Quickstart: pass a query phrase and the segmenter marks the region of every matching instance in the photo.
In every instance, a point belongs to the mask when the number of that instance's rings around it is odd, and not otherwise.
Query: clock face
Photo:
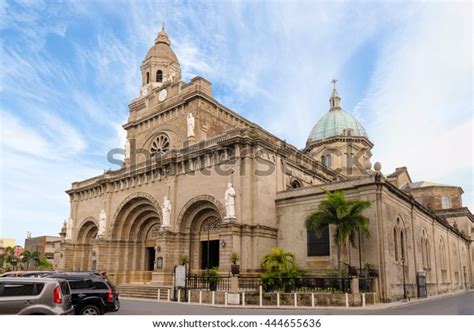
[[[164,89],[160,91],[158,97],[159,101],[161,102],[165,100],[167,96],[167,91],[168,90]]]

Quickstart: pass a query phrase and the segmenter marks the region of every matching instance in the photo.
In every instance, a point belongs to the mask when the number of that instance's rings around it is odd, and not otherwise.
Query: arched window
[[[395,227],[393,230],[394,249],[394,253],[395,261],[397,261],[399,260],[398,255],[398,248],[397,231]]]
[[[445,195],[443,196],[442,197],[442,209],[447,209],[451,208],[451,205],[449,196]]]
[[[405,244],[404,239],[405,241],[403,229],[400,233],[400,242],[401,254],[401,258],[404,259],[405,259]]]
[[[457,284],[459,284],[460,279],[459,270],[458,265],[459,267],[459,261],[456,247],[455,243],[452,244],[453,248],[452,247],[453,255],[453,259],[452,268],[454,272],[454,277],[456,285]]]
[[[326,164],[325,162],[326,167],[330,168],[331,166],[331,156],[332,155],[328,154],[326,156]]]
[[[425,270],[429,270],[430,268],[430,254],[429,241],[425,229],[423,229],[422,232],[421,245],[422,261],[422,265]]]
[[[147,85],[150,81],[150,75],[148,71],[146,74],[146,83]]]
[[[167,135],[163,134],[159,134],[153,141],[150,147],[150,155],[152,158],[161,156],[170,150],[170,141]]]
[[[307,256],[330,256],[330,239],[329,226],[324,227],[320,236],[319,236],[313,231],[307,230]]]
[[[301,183],[297,180],[296,179],[291,182],[291,187],[294,189],[300,188],[302,187]]]
[[[161,70],[158,70],[156,74],[156,81],[158,82],[162,82],[163,78],[163,74]]]
[[[447,280],[446,255],[446,247],[443,239],[441,236],[440,241],[440,265],[442,280],[442,281],[444,284]]]

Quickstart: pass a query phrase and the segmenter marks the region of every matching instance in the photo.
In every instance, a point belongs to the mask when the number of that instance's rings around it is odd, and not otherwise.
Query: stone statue
[[[99,225],[98,229],[97,238],[100,239],[104,238],[106,233],[106,213],[104,209],[102,209],[100,213],[99,220]]]
[[[32,237],[32,233],[29,231],[27,231],[27,239],[30,239]]]
[[[130,159],[130,142],[127,138],[125,148],[125,159]]]
[[[162,206],[162,218],[163,216],[162,224],[162,228],[170,227],[171,223],[171,203],[165,195]]]
[[[67,222],[66,227],[66,234],[65,238],[66,240],[70,240],[72,239],[73,225],[73,219],[70,217]]]
[[[225,192],[225,199],[226,217],[224,217],[228,219],[232,218],[235,218],[235,199],[236,193],[231,183],[228,183],[227,187],[228,187],[226,191]]]
[[[175,82],[175,78],[176,74],[174,70],[172,69],[169,70],[168,80],[170,83],[174,83]]]
[[[195,136],[194,129],[195,125],[195,121],[194,117],[192,113],[189,113],[187,117],[187,136],[188,138],[193,137]]]

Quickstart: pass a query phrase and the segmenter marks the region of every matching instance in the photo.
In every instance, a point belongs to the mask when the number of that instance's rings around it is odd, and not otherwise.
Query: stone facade
[[[371,221],[371,238],[363,241],[362,263],[369,262],[379,270],[380,300],[393,300],[400,297],[401,262],[394,259],[393,231],[405,234],[406,273],[410,284],[414,284],[414,274],[422,268],[427,269],[430,294],[451,291],[463,288],[463,281],[472,284],[471,237],[416,201],[411,195],[392,183],[406,183],[408,177],[385,177],[378,171],[372,171],[370,162],[372,143],[367,136],[353,136],[349,127],[334,136],[309,141],[305,149],[299,150],[222,105],[212,97],[212,84],[199,76],[186,83],[182,81],[178,62],[166,32],[162,29],[141,67],[143,78],[140,96],[131,102],[129,119],[123,127],[128,132],[124,163],[120,170],[106,171],[102,175],[73,183],[68,192],[71,206],[70,219],[61,232],[62,241],[57,253],[57,268],[61,270],[104,270],[116,283],[137,282],[151,282],[167,286],[172,284],[173,271],[183,255],[190,258],[189,271],[196,272],[217,265],[222,273],[230,270],[229,254],[233,251],[239,252],[241,271],[256,272],[264,255],[277,245],[295,253],[299,264],[313,274],[334,270],[337,263],[333,244],[329,256],[307,258],[307,240],[304,222],[306,216],[324,197],[322,189],[343,190],[349,198],[367,199],[373,203],[367,215]],[[235,218],[226,217],[224,194],[230,182],[235,190]],[[438,266],[438,242],[442,239],[449,252],[443,267]],[[163,224],[163,202],[166,197],[171,203],[170,224]],[[353,265],[358,265],[358,251],[348,247],[345,253]],[[429,253],[422,253],[421,240],[430,244]],[[333,154],[333,163],[322,162],[321,157]],[[330,104],[334,107],[334,94],[340,99],[334,89]],[[462,278],[465,266],[470,279]],[[346,112],[343,119],[354,121]],[[191,113],[195,123],[188,121]]]

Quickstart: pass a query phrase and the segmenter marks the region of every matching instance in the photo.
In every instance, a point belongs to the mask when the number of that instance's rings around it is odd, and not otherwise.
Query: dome
[[[336,90],[335,85],[336,80],[333,80],[334,86],[330,100],[330,111],[323,116],[312,129],[307,141],[307,143],[311,143],[311,142],[325,139],[331,137],[344,135],[345,136],[351,136],[364,137],[368,138],[364,128],[354,116],[344,111],[340,106],[340,98]]]
[[[350,114],[346,112],[341,109],[338,110],[332,110],[325,114],[317,123],[313,128],[308,138],[308,142],[325,139],[331,137],[341,135],[349,135],[343,131],[350,129],[351,131],[350,136],[362,136],[367,138],[366,132],[364,128],[356,118]]]
[[[155,40],[155,45],[150,48],[145,57],[144,62],[150,59],[160,60],[161,59],[167,62],[172,62],[179,63],[177,58],[175,54],[171,48],[171,43],[167,34],[163,27]]]

